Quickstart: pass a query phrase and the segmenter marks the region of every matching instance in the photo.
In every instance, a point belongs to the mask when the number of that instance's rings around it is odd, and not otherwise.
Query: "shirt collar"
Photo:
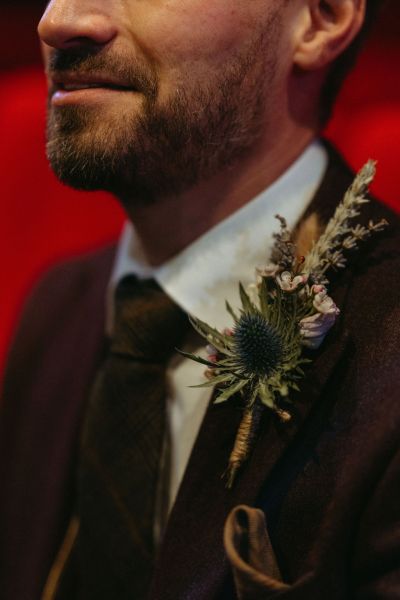
[[[319,141],[314,141],[280,178],[260,194],[240,209],[215,226],[175,256],[159,266],[153,268],[148,262],[132,223],[126,223],[122,232],[108,291],[107,330],[112,331],[113,309],[113,292],[118,282],[127,274],[134,274],[140,278],[154,278],[169,296],[188,313],[220,329],[231,324],[224,304],[227,299],[233,307],[239,306],[238,282],[246,286],[255,280],[255,267],[267,263],[273,240],[273,234],[279,227],[274,215],[279,214],[286,218],[289,228],[294,227],[311,201],[324,175],[328,160],[327,152]]]

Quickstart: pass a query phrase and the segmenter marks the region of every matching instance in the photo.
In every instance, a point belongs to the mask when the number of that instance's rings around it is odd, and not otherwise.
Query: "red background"
[[[46,90],[40,64],[40,55],[34,27],[40,15],[40,9],[34,4],[18,5],[14,3],[0,8],[2,31],[0,42],[0,173],[1,177],[0,216],[0,279],[1,283],[0,342],[0,371],[8,344],[25,296],[41,273],[60,259],[94,248],[117,237],[123,220],[123,214],[117,203],[106,194],[77,192],[62,186],[50,172],[44,154],[44,134]],[[400,132],[400,43],[398,27],[400,20],[400,2],[393,0],[386,6],[355,69],[347,81],[340,95],[333,118],[325,133],[340,149],[353,167],[357,169],[370,157],[379,160],[378,174],[373,189],[386,203],[399,210],[400,198],[396,188],[396,178]]]

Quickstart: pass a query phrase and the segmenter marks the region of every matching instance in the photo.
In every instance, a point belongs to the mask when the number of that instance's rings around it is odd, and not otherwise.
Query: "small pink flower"
[[[276,278],[279,286],[284,291],[292,292],[296,290],[299,285],[304,285],[308,279],[308,275],[303,274],[293,277],[291,273],[286,271]]]
[[[324,290],[316,294],[313,301],[313,306],[319,313],[330,314],[334,315],[336,317],[340,312],[340,311],[330,296],[326,295],[328,294],[325,288]]]
[[[336,318],[341,312],[330,296],[328,296],[326,287],[323,285],[313,285],[311,290],[314,294],[313,305],[318,312],[311,316],[305,318],[300,321],[300,331],[303,337],[302,344],[310,349],[316,349],[320,346],[326,335],[335,322]]]
[[[312,349],[317,349],[322,343],[326,335],[336,320],[336,315],[332,313],[317,313],[309,317],[302,319],[300,323],[300,331],[303,337],[302,344],[306,347]]]
[[[208,344],[206,347],[207,356],[207,360],[212,363],[217,363],[218,361],[218,352],[216,348],[211,344]]]
[[[314,284],[311,289],[312,293],[316,294],[320,293],[325,292],[327,291],[325,286],[320,284]]]

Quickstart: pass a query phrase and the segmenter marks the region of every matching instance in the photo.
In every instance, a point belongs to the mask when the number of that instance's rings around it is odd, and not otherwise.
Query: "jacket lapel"
[[[281,424],[272,416],[265,411],[258,440],[251,456],[238,475],[236,482],[231,490],[227,490],[221,477],[226,468],[241,416],[240,407],[233,402],[210,404],[197,439],[174,507],[171,514],[156,568],[151,598],[178,599],[195,599],[224,597],[222,591],[229,571],[223,547],[223,527],[230,510],[238,504],[256,505],[269,482],[270,476],[283,458],[289,455],[310,414],[321,402],[324,390],[333,376],[335,368],[347,347],[349,339],[348,332],[340,329],[339,322],[325,341],[318,353],[313,355],[313,362],[301,384],[301,392],[293,396],[294,417],[289,424]],[[352,180],[352,176],[335,153],[329,147],[330,157],[329,167],[320,188],[304,217],[316,211],[324,222],[329,218],[344,192]],[[347,275],[338,282],[334,295],[336,302],[342,307],[346,297]]]

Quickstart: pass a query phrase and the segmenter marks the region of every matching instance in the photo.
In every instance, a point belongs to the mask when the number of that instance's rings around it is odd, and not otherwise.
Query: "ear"
[[[313,70],[323,68],[336,59],[350,44],[361,28],[365,16],[366,0],[308,0],[304,5],[301,21],[301,25],[298,29],[298,36],[294,56],[294,64],[305,70]]]

